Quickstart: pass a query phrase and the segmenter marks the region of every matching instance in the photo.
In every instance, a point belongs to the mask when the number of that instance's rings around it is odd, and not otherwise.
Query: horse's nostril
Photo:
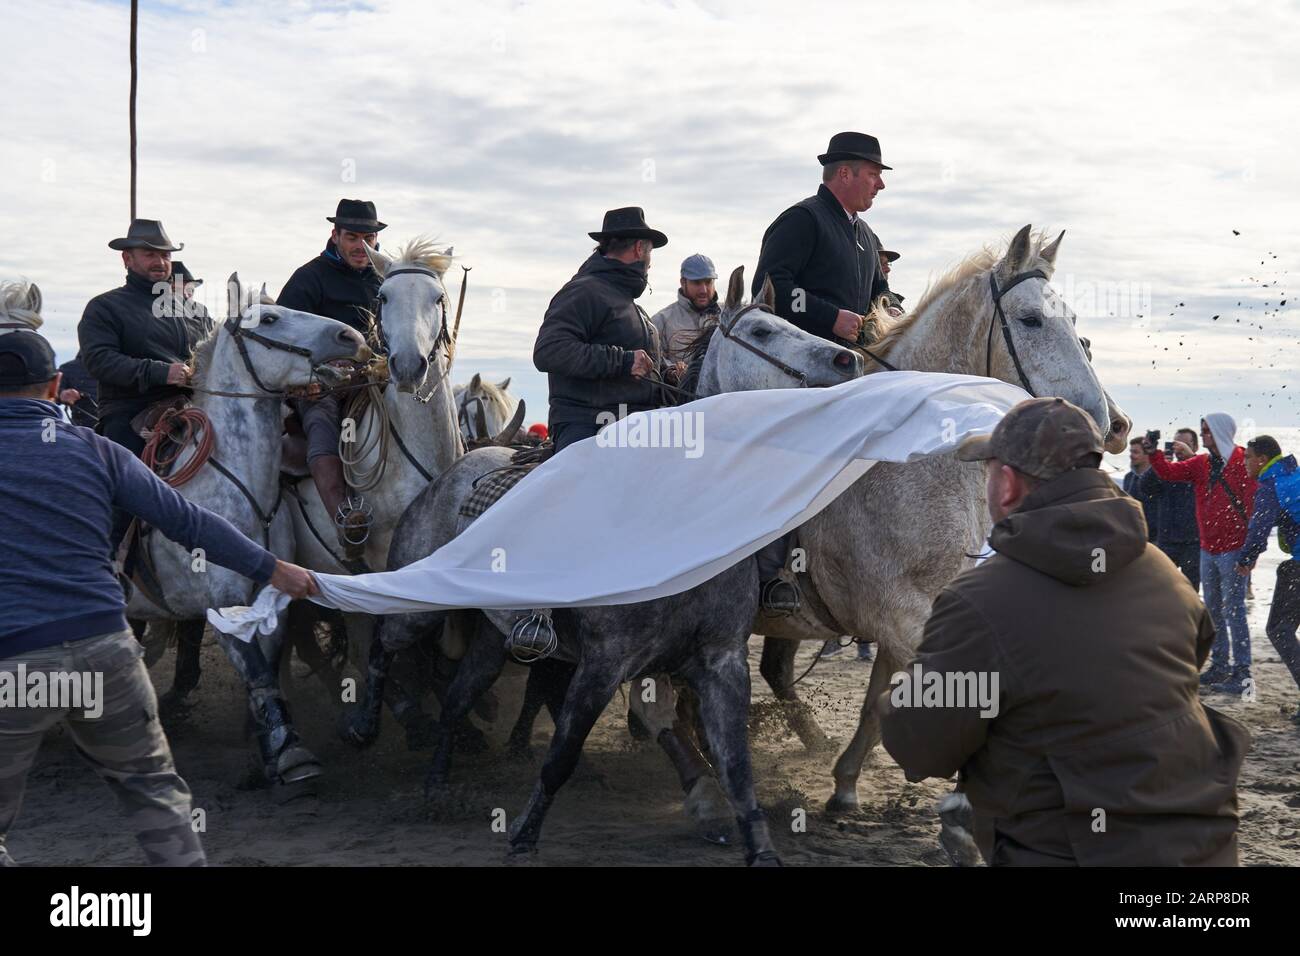
[[[833,360],[833,364],[838,368],[843,369],[850,369],[855,363],[857,356],[850,352],[846,351],[842,351],[837,354]]]

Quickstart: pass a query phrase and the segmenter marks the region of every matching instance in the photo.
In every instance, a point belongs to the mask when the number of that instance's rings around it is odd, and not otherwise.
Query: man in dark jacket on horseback
[[[596,435],[603,425],[635,412],[659,406],[652,375],[661,363],[657,330],[635,300],[645,291],[652,250],[666,245],[668,237],[646,225],[643,210],[637,206],[607,211],[601,231],[588,233],[599,245],[573,278],[556,293],[547,309],[534,346],[534,367],[548,374],[550,408],[549,430],[557,452],[573,443]]]
[[[771,278],[776,295],[775,312],[798,328],[840,344],[858,344],[872,301],[890,291],[881,266],[879,240],[858,214],[870,208],[877,193],[885,188],[881,173],[892,168],[883,164],[880,145],[876,137],[856,132],[834,134],[825,153],[818,156],[824,179],[816,194],[783,211],[765,232],[751,292],[757,297],[766,279]],[[792,532],[763,547],[757,554],[763,607],[769,611],[781,613],[799,610],[801,602],[797,585],[782,573],[796,536]]]
[[[100,434],[131,450],[138,458],[145,441],[131,428],[131,420],[151,404],[189,393],[185,387],[192,371],[188,364],[195,346],[210,334],[214,325],[202,303],[184,300],[173,287],[171,253],[184,247],[172,243],[159,221],[137,219],[131,223],[127,236],[109,241],[109,248],[120,250],[127,272],[125,285],[94,297],[87,305],[78,326],[80,357],[88,374],[99,382]]]
[[[334,216],[325,218],[334,225],[324,251],[295,271],[281,291],[277,305],[341,321],[366,336],[383,280],[371,263],[365,247],[378,248],[378,233],[387,225],[377,220],[376,206],[370,201],[341,199]],[[358,557],[368,533],[369,518],[363,499],[348,495],[343,466],[338,450],[341,431],[341,406],[338,394],[325,393],[313,398],[298,399],[292,403],[306,433],[308,467],[327,513],[335,519],[339,540],[351,557]]]

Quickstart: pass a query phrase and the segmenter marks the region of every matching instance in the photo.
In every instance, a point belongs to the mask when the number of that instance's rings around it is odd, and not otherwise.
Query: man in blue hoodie
[[[81,753],[114,792],[151,865],[203,865],[203,848],[191,825],[190,790],[177,771],[157,714],[157,702],[140,646],[127,628],[122,590],[111,565],[109,540],[115,508],[140,517],[186,548],[203,548],[210,561],[300,598],[317,590],[308,571],[278,560],[223,519],[185,500],[119,444],[63,420],[57,401],[61,379],[50,344],[34,331],[0,333],[0,495],[6,503],[5,548],[0,553],[0,746],[0,866],[15,865],[4,844],[21,806],[27,775],[47,730],[61,722]]]
[[[1261,435],[1246,444],[1245,469],[1259,481],[1246,540],[1237,562],[1237,573],[1245,577],[1250,574],[1258,558],[1267,549],[1269,534],[1277,526],[1279,547],[1288,554],[1293,554],[1300,530],[1300,472],[1294,455],[1283,455],[1280,445],[1272,436]],[[1300,688],[1300,643],[1295,636],[1300,622],[1300,564],[1293,557],[1278,565],[1274,594],[1265,633]],[[1300,723],[1300,709],[1292,719]]]

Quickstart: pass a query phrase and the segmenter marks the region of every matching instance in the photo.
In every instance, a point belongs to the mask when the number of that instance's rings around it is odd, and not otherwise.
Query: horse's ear
[[[740,306],[744,296],[744,265],[736,267],[730,277],[724,306],[728,311],[733,310]]]
[[[755,302],[759,304],[769,312],[775,312],[775,292],[773,284],[769,276],[765,276],[762,286]]]
[[[274,298],[270,296],[265,283],[263,283],[259,294],[260,305],[275,305],[276,303]]]
[[[475,373],[470,383],[469,388],[472,391],[481,391],[481,373]]]
[[[1019,273],[1029,257],[1030,251],[1030,237],[1032,229],[1031,224],[1026,224],[1013,238],[1002,261],[999,265],[999,271],[1004,275],[1010,276]]]
[[[362,242],[372,266],[381,277],[386,274],[392,263],[392,259],[384,253],[366,243]]]
[[[498,389],[504,392],[508,389],[511,381],[511,377],[507,377],[497,385]]]
[[[1063,229],[1056,239],[1042,248],[1039,253],[1040,257],[1050,265],[1055,267],[1055,262],[1059,247],[1065,233]]]
[[[31,283],[28,288],[27,293],[27,308],[34,313],[39,315],[41,311],[43,299],[42,294],[39,288],[35,283]]]
[[[227,283],[228,301],[227,318],[237,318],[242,314],[243,308],[242,289],[238,275],[236,271],[230,275]]]
[[[454,246],[449,246],[440,254],[449,258],[453,257]]]

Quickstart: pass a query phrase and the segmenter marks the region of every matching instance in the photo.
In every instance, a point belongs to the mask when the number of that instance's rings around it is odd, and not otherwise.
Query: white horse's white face
[[[323,317],[278,306],[263,291],[258,301],[249,302],[254,296],[240,286],[237,275],[231,275],[228,306],[239,309],[239,331],[249,331],[270,342],[307,350],[311,355],[303,355],[244,337],[244,343],[248,359],[262,385],[275,390],[311,384],[314,376],[328,386],[343,381],[344,373],[330,367],[327,363],[344,360],[361,361],[369,357],[369,350],[360,334],[343,323]],[[223,323],[217,334],[231,336],[231,331]]]
[[[507,391],[512,379],[508,377],[499,383],[494,384],[483,380],[480,373],[476,373],[469,383],[455,386],[453,391],[461,435],[466,442],[497,437],[518,407],[519,399]]]
[[[720,330],[713,335],[701,373],[698,391],[700,395],[749,390],[802,387],[805,380],[808,387],[833,386],[860,376],[863,370],[862,360],[856,353],[799,329],[772,312],[774,300],[770,283],[766,283],[755,302],[759,307],[743,311],[743,267],[739,267],[731,276],[726,300],[720,316]],[[779,366],[802,374],[804,381]]]
[[[436,378],[444,374],[446,357],[440,349],[435,355],[435,345],[448,320],[448,299],[443,282],[444,272],[431,268],[400,265],[394,266],[393,260],[374,250],[368,250],[375,268],[384,278],[379,292],[380,322],[387,351],[390,377],[400,392],[414,392],[423,386],[432,374]]]
[[[1029,278],[1006,291],[1001,300],[1010,336],[1029,386],[1036,395],[1062,397],[1090,413],[1104,436],[1112,433],[1113,421],[1108,400],[1075,328],[1076,314],[1051,286],[1048,279]],[[993,272],[1000,288],[1004,288],[1022,274],[1039,268],[1051,277],[1063,233],[1035,256],[1031,252],[1030,226],[1026,225],[1016,236]],[[989,344],[992,376],[1025,387],[1006,345],[1000,324],[994,316],[991,290],[987,291],[992,340]]]

